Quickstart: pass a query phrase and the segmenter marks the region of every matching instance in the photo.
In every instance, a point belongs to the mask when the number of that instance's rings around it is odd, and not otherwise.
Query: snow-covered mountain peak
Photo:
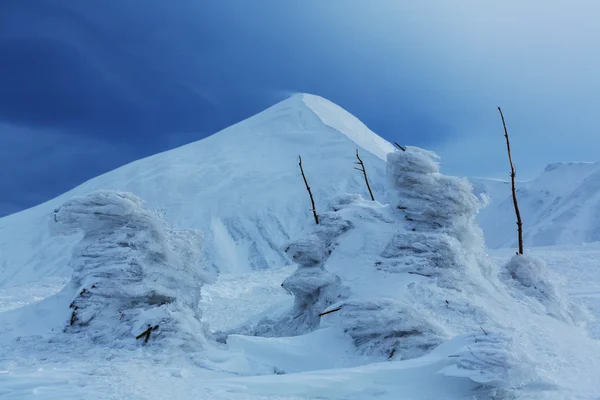
[[[289,262],[282,254],[281,247],[288,238],[297,237],[313,224],[310,202],[298,167],[298,155],[302,157],[304,171],[312,189],[318,212],[325,211],[331,198],[341,193],[355,193],[367,196],[364,178],[354,168],[357,147],[366,166],[374,194],[379,201],[385,199],[385,153],[394,147],[371,131],[355,117],[332,103],[318,96],[297,94],[251,117],[202,140],[134,162],[95,178],[54,199],[31,209],[0,219],[0,284],[24,282],[40,274],[69,275],[67,256],[76,240],[71,238],[52,238],[47,228],[48,217],[54,209],[73,196],[84,195],[97,190],[115,190],[132,193],[144,199],[146,208],[162,210],[168,220],[181,227],[199,229],[206,234],[206,250],[212,261],[222,270],[240,270],[281,265]]]
[[[266,130],[273,134],[277,134],[282,131],[276,126],[281,125],[288,129],[307,128],[322,125],[330,128],[334,131],[345,136],[352,141],[359,147],[375,155],[384,161],[388,152],[394,151],[394,146],[372,131],[356,117],[338,105],[320,96],[304,93],[297,93],[256,115],[233,126],[238,128],[244,125],[249,125],[256,128],[268,125],[270,129]],[[231,133],[229,128],[222,132]]]
[[[557,162],[555,163],[551,163],[546,166],[544,170],[545,172],[549,172],[558,170],[573,169],[573,168],[588,169],[597,168],[600,164],[599,162]]]
[[[345,135],[362,148],[385,160],[388,153],[394,150],[394,147],[388,142],[374,133],[357,118],[332,102],[319,96],[307,94],[301,94],[302,100],[321,120],[325,124]]]

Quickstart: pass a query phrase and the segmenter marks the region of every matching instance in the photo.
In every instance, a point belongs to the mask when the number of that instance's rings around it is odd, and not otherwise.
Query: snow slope
[[[538,274],[545,267],[536,261],[536,270],[515,276],[501,274],[506,268],[493,265],[483,250],[483,239],[471,215],[478,205],[466,181],[439,174],[434,154],[413,147],[387,155],[388,183],[394,190],[391,203],[383,204],[352,195],[337,196],[323,213],[322,226],[310,228],[309,241],[295,239],[286,251],[299,265],[282,286],[294,294],[293,314],[305,307],[327,307],[325,285],[341,294],[340,304],[332,304],[320,323],[304,318],[307,329],[292,336],[253,336],[230,334],[225,345],[201,336],[204,332],[199,325],[174,342],[163,340],[181,332],[177,327],[195,307],[186,300],[192,291],[188,284],[202,284],[202,279],[191,278],[182,266],[194,267],[198,261],[177,261],[191,249],[181,245],[162,247],[170,242],[167,225],[140,207],[140,200],[126,195],[103,191],[65,201],[50,218],[62,230],[83,229],[87,234],[73,252],[71,284],[84,285],[89,291],[65,290],[42,301],[0,314],[0,394],[7,398],[88,398],[92,392],[101,398],[330,399],[532,399],[591,399],[600,392],[596,377],[600,366],[600,343],[561,313],[560,286]],[[227,316],[229,324],[246,319],[261,301],[259,316],[289,311],[291,301],[278,290],[283,276],[266,269],[249,272],[229,272],[204,292],[199,311],[211,309],[203,321],[210,324]],[[119,312],[145,319],[166,305],[171,311],[161,317],[159,332],[146,345],[134,339],[141,327],[130,328],[131,320],[119,318]],[[97,316],[74,329],[68,324],[69,304],[74,295],[78,310],[91,310]],[[148,296],[148,288],[163,298],[184,296],[170,306],[156,301],[156,295]],[[120,340],[98,340],[98,335],[118,333]],[[245,301],[233,307],[228,299],[236,297]],[[185,287],[179,295],[169,285]],[[106,327],[94,335],[99,323]],[[324,280],[329,273],[340,278]]]
[[[473,217],[480,205],[466,180],[441,174],[436,154],[413,147],[397,151],[339,108],[317,97],[298,95],[209,139],[134,163],[88,182],[61,198],[2,220],[2,257],[6,259],[2,272],[4,285],[34,282],[20,288],[40,289],[39,297],[46,297],[52,279],[71,278],[59,293],[19,308],[26,299],[0,301],[8,311],[0,313],[0,395],[9,398],[87,398],[92,392],[101,398],[396,399],[592,399],[599,395],[600,341],[589,337],[582,324],[586,316],[564,293],[560,280],[532,256],[514,256],[508,263],[496,264],[486,255],[482,234]],[[315,227],[294,156],[302,153],[307,174],[317,198],[322,223]],[[360,147],[379,201],[366,201],[363,178],[352,170],[355,147]],[[96,189],[122,186],[147,198],[149,207],[162,209],[176,227],[172,227],[130,194]],[[75,229],[85,232],[67,239],[50,236],[49,225],[72,235]],[[197,241],[190,225],[206,235],[204,246]],[[210,286],[213,266],[220,270],[220,279]],[[290,264],[293,259],[298,269],[274,268]],[[146,340],[139,331],[148,325]]]
[[[558,163],[548,165],[543,173],[537,178],[531,181],[517,183],[517,194],[521,213],[523,217],[525,246],[541,246],[577,244],[600,241],[600,163]],[[478,221],[486,235],[486,243],[490,248],[516,247],[516,226],[510,186],[511,182],[481,178],[470,178],[477,193],[486,193],[490,198],[490,204],[479,213]]]
[[[314,95],[298,94],[252,117],[200,141],[137,161],[95,178],[52,200],[31,209],[0,219],[0,285],[20,284],[46,276],[69,277],[71,272],[67,267],[72,248],[78,237],[52,238],[47,228],[47,219],[54,209],[72,196],[86,194],[95,190],[107,189],[131,192],[145,200],[147,208],[162,210],[168,220],[178,227],[198,229],[204,233],[207,256],[220,271],[242,271],[254,268],[264,268],[287,263],[280,249],[286,239],[298,236],[313,224],[309,199],[298,168],[298,155],[302,156],[304,169],[314,194],[318,210],[324,208],[331,195],[344,192],[365,193],[366,189],[362,175],[353,169],[356,149],[360,148],[376,197],[384,197],[385,154],[394,147],[372,132],[356,118],[327,100]]]

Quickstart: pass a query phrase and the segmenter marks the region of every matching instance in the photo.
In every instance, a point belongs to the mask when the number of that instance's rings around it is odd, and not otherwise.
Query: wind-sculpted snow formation
[[[303,398],[467,398],[490,399],[536,398],[595,398],[575,396],[580,392],[596,395],[600,347],[580,326],[585,316],[562,291],[559,279],[528,254],[497,266],[486,254],[482,233],[474,219],[481,205],[466,180],[441,175],[437,155],[411,146],[399,152],[340,108],[318,97],[299,95],[203,141],[131,164],[91,181],[47,204],[0,220],[0,286],[49,277],[70,279],[62,291],[45,299],[0,313],[0,370],[0,386],[14,381],[13,365],[20,364],[23,369],[52,371],[63,362],[74,373],[60,382],[78,382],[101,378],[104,365],[111,375],[102,387],[113,387],[121,398],[131,381],[154,397],[167,397],[178,387],[182,398],[248,395]],[[138,194],[178,224],[199,228],[207,236],[204,244],[198,231],[175,230],[152,212],[145,210],[140,199],[127,193],[95,190],[107,187]],[[363,176],[351,173],[357,145],[363,155],[377,202],[352,193],[367,193]],[[296,158],[301,153],[321,222],[315,226]],[[204,328],[206,322],[225,331],[212,335]],[[45,225],[49,219],[53,232],[66,237],[51,236]],[[218,267],[221,274],[213,285],[204,285],[212,280]],[[203,310],[210,309],[200,321],[199,297]],[[226,344],[212,342],[212,336]]]
[[[256,336],[290,336],[304,334],[316,329],[319,325],[321,312],[329,306],[345,297],[345,291],[338,276],[326,270],[324,264],[337,245],[336,239],[345,232],[353,228],[352,223],[336,212],[331,211],[320,214],[320,222],[312,235],[292,242],[283,250],[293,262],[298,264],[297,270],[280,285],[294,296],[294,303],[291,309],[279,316],[260,319],[257,323],[247,323],[228,332],[221,333],[217,336],[224,341],[228,334],[237,333]]]
[[[66,323],[66,333],[83,333],[94,341],[104,343],[135,342],[136,336],[145,333],[138,339],[145,342],[177,337],[194,337],[201,333],[198,305],[201,285],[211,279],[213,272],[202,268],[201,252],[202,238],[198,231],[186,230],[176,230],[171,228],[155,214],[143,208],[141,200],[132,194],[110,191],[97,191],[84,196],[71,198],[53,212],[51,223],[53,231],[58,234],[83,233],[83,237],[74,249],[70,265],[74,271],[71,280],[64,290],[74,293],[71,304],[71,318]]]
[[[519,300],[529,302],[542,313],[547,314],[571,324],[585,324],[589,317],[587,311],[571,301],[563,288],[564,280],[561,276],[553,272],[540,260],[527,255],[514,255],[501,269],[500,278],[510,289],[512,294]]]
[[[497,269],[485,253],[483,234],[474,219],[481,205],[465,179],[440,175],[437,155],[418,148],[408,147],[406,151],[391,152],[387,158],[387,174],[392,196],[388,205],[368,201],[357,195],[342,195],[330,200],[330,210],[322,214],[322,223],[311,236],[291,243],[286,249],[288,255],[299,267],[283,284],[294,296],[294,305],[285,311],[249,322],[220,336],[224,340],[232,333],[238,346],[238,335],[280,337],[306,334],[317,329],[332,330],[351,340],[357,353],[371,360],[404,360],[426,356],[445,343],[462,343],[462,350],[450,356],[454,359],[441,371],[444,375],[467,378],[478,384],[485,395],[506,394],[537,379],[529,354],[536,340],[534,332],[515,338],[515,330],[527,329],[515,323],[513,314],[532,315],[532,309],[543,309],[560,316],[560,323],[572,324],[573,306],[556,285],[544,278],[544,269],[539,276],[524,270],[513,276]],[[529,297],[527,303],[520,303],[524,293]],[[524,261],[535,264],[531,259],[520,256]],[[545,313],[537,313],[546,319]]]

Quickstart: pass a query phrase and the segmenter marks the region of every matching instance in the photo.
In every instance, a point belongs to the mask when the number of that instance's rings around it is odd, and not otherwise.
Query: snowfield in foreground
[[[307,343],[292,348],[290,343],[281,342],[282,352],[277,359],[272,346],[267,353],[259,342],[230,350],[251,354],[256,353],[280,363],[288,362],[305,371],[321,367],[338,368],[327,371],[322,371],[251,377],[241,377],[227,373],[198,367],[189,357],[172,354],[158,354],[143,348],[123,354],[114,350],[101,349],[90,353],[88,348],[84,354],[75,347],[73,352],[57,356],[50,350],[33,346],[17,356],[2,345],[0,352],[0,397],[4,399],[196,399],[200,398],[213,399],[291,400],[312,398],[317,399],[462,399],[473,397],[456,395],[461,390],[440,376],[438,383],[427,380],[420,374],[427,375],[436,367],[424,361],[422,366],[414,369],[402,362],[341,369],[335,365],[344,345],[335,337],[325,342],[326,331],[319,340],[321,345],[316,348]],[[204,287],[201,308],[205,310],[202,320],[218,329],[225,329],[245,321],[248,316],[267,309],[293,303],[291,297],[279,285],[296,268],[286,267],[279,269],[233,274],[222,274],[215,283]],[[531,253],[548,263],[552,268],[566,277],[569,294],[592,310],[597,319],[589,325],[590,335],[600,340],[600,273],[597,266],[600,258],[600,244],[590,245],[532,249]],[[27,299],[34,301],[47,296],[52,288],[56,293],[65,283],[57,280],[46,280],[31,285],[27,294],[19,287],[1,289],[0,302],[19,296],[20,301],[12,307],[21,306]],[[600,399],[600,388],[598,382],[580,380],[580,391],[568,394],[555,394],[554,399]],[[504,262],[511,257],[509,251],[492,251],[493,258],[499,262]],[[575,371],[588,369],[592,366],[577,364],[583,360],[564,360]],[[395,370],[392,364],[402,364]],[[384,396],[391,386],[392,393]],[[546,398],[532,395],[528,398]],[[386,373],[391,381],[386,383]]]
[[[299,95],[203,141],[132,164],[91,181],[50,202],[0,220],[0,397],[17,399],[122,398],[133,399],[600,399],[600,329],[586,308],[599,317],[600,244],[571,248],[539,248],[520,256],[507,249],[487,253],[482,232],[475,219],[482,204],[467,180],[440,174],[439,158],[434,153],[410,146],[400,152],[339,107],[316,96]],[[296,160],[301,151],[316,199],[320,222],[315,226]],[[351,169],[357,147],[364,157],[377,201],[365,200],[364,178]]]

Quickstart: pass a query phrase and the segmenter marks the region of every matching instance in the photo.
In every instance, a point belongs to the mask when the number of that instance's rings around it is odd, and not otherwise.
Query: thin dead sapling
[[[309,194],[312,206],[312,210],[315,222],[318,226],[319,220],[312,192],[308,183],[304,172],[303,169],[301,156],[299,156],[299,167],[307,190]]]
[[[356,156],[358,160],[359,161],[354,163],[358,165],[361,167],[355,167],[355,169],[362,172],[364,176],[365,182],[370,195],[372,201],[376,200],[375,199],[370,186],[367,175],[365,167],[363,162],[359,155],[358,149],[356,149]]]
[[[508,133],[504,117],[502,111],[500,107],[498,107],[499,112],[501,116],[502,121],[504,130],[504,134],[506,141],[508,155],[511,171],[512,194],[513,202],[517,220],[518,234],[518,254],[523,254],[523,238],[522,221],[518,205],[516,194],[515,178],[516,176],[514,165],[512,160],[511,151]]]

